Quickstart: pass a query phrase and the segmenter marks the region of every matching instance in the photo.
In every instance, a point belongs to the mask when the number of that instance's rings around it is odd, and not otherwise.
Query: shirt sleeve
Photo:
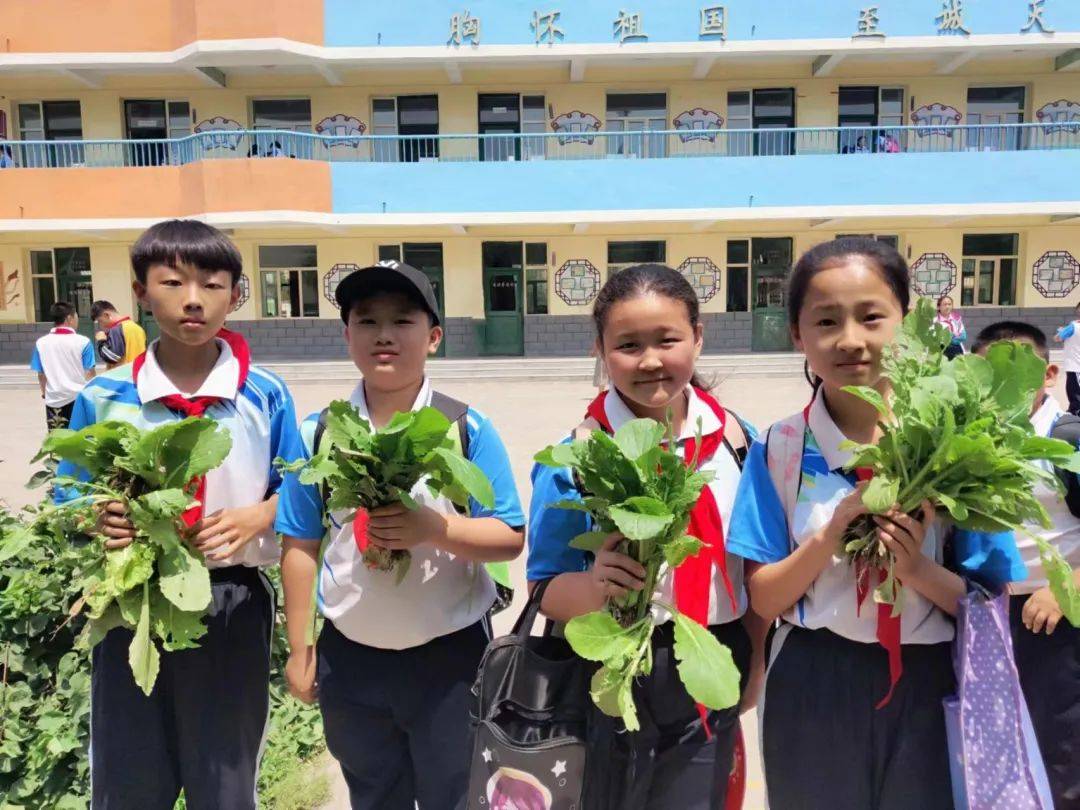
[[[554,504],[563,500],[581,500],[581,495],[574,483],[572,473],[568,468],[554,468],[536,464],[533,469],[531,478],[533,487],[528,526],[528,553],[526,569],[527,581],[546,580],[563,573],[585,571],[589,566],[591,556],[586,552],[570,547],[569,543],[575,536],[591,530],[591,518],[582,511],[557,508]]]
[[[93,370],[96,365],[96,360],[93,343],[88,340],[84,345],[82,353],[82,363],[84,370]]]
[[[277,533],[300,539],[321,542],[325,534],[323,501],[318,486],[300,484],[298,473],[287,473],[283,477],[278,493],[279,497],[274,529]],[[310,415],[291,437],[293,444],[285,453],[294,460],[310,459],[319,417],[317,413]]]
[[[978,582],[989,589],[997,590],[1007,583],[1026,580],[1028,573],[1019,552],[1013,532],[1001,532],[995,533],[970,531],[957,528],[952,536],[953,562],[957,572]]]
[[[96,423],[96,409],[85,388],[74,400],[71,417],[67,428],[73,431],[77,431]],[[89,472],[69,461],[60,461],[57,470],[57,476],[66,477],[80,481],[90,481]],[[64,504],[83,496],[78,487],[73,485],[65,487],[53,486],[53,499],[56,504]]]
[[[30,362],[30,369],[38,373],[44,373],[44,369],[42,364],[38,347],[35,344]]]
[[[749,451],[742,473],[736,495],[725,545],[728,552],[758,563],[774,563],[786,558],[790,552],[789,530],[783,505],[774,485],[767,466],[766,445],[761,441],[755,441]]]
[[[1070,322],[1070,323],[1059,329],[1057,333],[1057,337],[1062,340],[1072,337],[1075,332],[1075,322]]]
[[[469,436],[469,457],[481,470],[491,483],[495,498],[494,509],[488,509],[470,499],[470,516],[474,518],[485,517],[495,517],[513,528],[522,528],[526,523],[506,448],[501,438],[489,419],[470,409],[467,416]]]
[[[284,478],[274,462],[278,457],[288,463],[295,462],[300,445],[294,403],[290,393],[285,389],[277,408],[271,415],[270,445],[270,459],[271,465],[268,484],[267,497],[279,492]]]
[[[103,361],[109,364],[113,364],[121,362],[125,354],[125,341],[122,324],[114,326],[107,331],[105,340],[99,344],[99,353]]]

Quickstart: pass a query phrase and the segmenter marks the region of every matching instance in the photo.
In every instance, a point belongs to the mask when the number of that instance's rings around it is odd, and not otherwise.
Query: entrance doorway
[[[165,139],[186,137],[191,131],[191,117],[189,104],[185,101],[152,100],[124,100],[126,136],[129,140],[150,142],[127,144],[127,164],[133,166],[153,166],[179,162],[171,159],[179,153],[178,146],[160,143]]]
[[[751,241],[752,315],[752,349],[756,351],[789,351],[792,347],[787,311],[787,285],[792,263],[793,244],[791,238],[756,238]]]
[[[485,325],[482,352],[488,355],[500,355],[519,356],[524,353],[524,325],[523,242],[484,242],[482,248]]]

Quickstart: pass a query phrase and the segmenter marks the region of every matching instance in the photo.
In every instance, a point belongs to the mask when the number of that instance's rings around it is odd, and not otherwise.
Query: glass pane
[[[621,93],[607,95],[607,118],[657,118],[666,119],[667,105],[666,93],[638,93],[634,94]]]
[[[255,129],[272,129],[311,132],[311,104],[310,99],[256,99],[252,101],[253,125]]]
[[[190,126],[190,107],[188,102],[184,101],[172,101],[168,103],[168,113],[170,121],[170,125],[175,127],[186,126]]]
[[[38,134],[32,136],[24,134],[23,139],[29,140],[34,139],[41,139],[43,128],[43,124],[40,105],[36,103],[30,104],[18,104],[18,111],[19,123],[21,132],[33,132]]]
[[[55,252],[56,270],[58,276],[79,279],[89,279],[91,274],[90,259],[90,248],[82,247],[74,248],[57,248]]]
[[[973,87],[968,89],[967,101],[969,115],[974,114],[999,113],[1007,113],[1022,114],[1025,102],[1025,87]]]
[[[499,273],[489,276],[488,285],[488,309],[492,312],[516,312],[518,308],[518,294],[517,290],[518,282],[518,273]]]
[[[727,264],[749,264],[749,240],[733,240],[727,242]]]
[[[480,94],[478,99],[480,125],[491,123],[518,125],[520,118],[520,97],[516,94]],[[482,125],[480,131],[485,131]]]
[[[263,301],[262,313],[264,317],[278,317],[280,314],[278,301],[277,280],[277,274],[274,272],[265,272],[261,274],[262,279]]]
[[[45,121],[45,135],[47,140],[77,140],[82,139],[81,114],[79,101],[51,101],[42,103]]]
[[[319,313],[319,307],[318,294],[319,296],[317,271],[313,270],[305,270],[300,272],[302,289],[303,317],[318,317]]]
[[[1016,302],[1016,272],[1017,260],[1009,258],[1002,258],[999,262],[998,306],[1014,306]]]
[[[31,275],[47,275],[51,277],[54,271],[52,251],[31,251],[30,255]]]
[[[164,132],[166,128],[166,106],[163,101],[149,100],[129,100],[125,103],[128,132],[130,137],[160,137],[154,131]]]
[[[664,263],[666,259],[666,241],[632,241],[630,242],[608,242],[608,264]]]
[[[877,113],[878,87],[840,87],[839,92],[839,126],[873,126],[876,122]]]
[[[726,310],[730,312],[744,312],[748,310],[748,280],[749,274],[747,266],[728,266],[727,271],[727,281]]]
[[[886,244],[898,250],[898,236],[894,235],[879,235],[875,238],[880,242]]]
[[[961,306],[970,306],[974,304],[975,277],[976,262],[972,259],[963,259],[962,266],[961,301]]]
[[[438,97],[434,95],[426,96],[402,96],[397,99],[399,131],[403,134],[438,134]]]
[[[300,271],[293,270],[279,272],[278,277],[281,283],[281,299],[284,306],[287,301],[288,309],[282,314],[292,317],[300,317],[302,313],[300,297],[301,293],[299,276]]]
[[[394,244],[388,245],[378,245],[378,261],[384,261],[391,260],[401,262],[401,252],[400,245]]]
[[[545,97],[541,95],[539,96],[523,96],[522,101],[523,121],[531,123],[540,123],[546,125],[546,112]]]
[[[273,246],[259,246],[259,268],[284,268],[317,267],[317,250],[315,245],[273,245]]]
[[[773,128],[794,126],[794,91],[790,89],[767,89],[754,91],[753,98],[754,107],[753,111],[754,123],[755,128],[760,127]]]
[[[879,118],[879,125],[883,125],[902,122],[904,111],[903,107],[904,101],[904,90],[900,88],[882,88],[880,92],[880,100],[878,112]]]
[[[733,91],[728,93],[728,110],[729,120],[732,118],[749,118],[751,114],[750,99],[750,95],[749,91]]]
[[[441,243],[404,243],[403,255],[405,263],[426,273],[440,273],[443,269],[443,249]]]
[[[35,317],[38,322],[50,321],[50,310],[56,300],[54,282],[54,278],[50,277],[38,277],[33,279],[34,300],[35,306]]]
[[[525,249],[526,265],[547,265],[547,243],[526,243]]]
[[[522,242],[483,242],[482,247],[482,260],[484,268],[520,268],[522,264]]]
[[[993,291],[995,263],[992,259],[979,261],[978,282],[977,292],[978,294],[977,300],[979,304],[993,304]]]
[[[964,234],[963,239],[963,254],[967,256],[1017,256],[1018,234]]]

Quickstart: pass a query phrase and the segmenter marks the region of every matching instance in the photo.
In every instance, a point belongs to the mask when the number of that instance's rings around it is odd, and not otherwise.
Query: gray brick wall
[[[35,341],[53,327],[53,323],[29,323],[25,324],[0,324],[0,364],[29,365]]]
[[[444,324],[444,334],[445,356],[449,358],[458,357],[475,357],[479,355],[481,346],[480,332],[484,323],[483,319],[465,318],[453,318],[447,317]]]
[[[704,353],[726,353],[749,352],[751,347],[752,317],[750,313],[736,312],[734,313],[705,313],[702,317],[704,328]]]
[[[1003,320],[1018,320],[1027,322],[1039,327],[1046,333],[1052,349],[1057,345],[1053,341],[1053,335],[1057,329],[1075,317],[1073,307],[1022,308],[1018,307],[977,307],[977,308],[959,308],[964,321],[968,336],[967,346],[971,346],[981,329],[995,322]]]
[[[554,316],[550,315],[526,315],[524,329],[524,352],[526,357],[536,357],[567,356],[580,357],[588,355],[595,339],[595,334],[591,315]]]
[[[312,360],[334,360],[347,359],[348,355],[343,335],[343,325],[340,319],[291,318],[276,320],[229,321],[229,328],[243,335],[251,347],[253,359],[257,362]]]

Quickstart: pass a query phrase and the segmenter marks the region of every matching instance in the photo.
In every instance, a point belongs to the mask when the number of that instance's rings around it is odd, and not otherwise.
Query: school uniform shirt
[[[142,327],[128,317],[123,317],[107,330],[105,339],[98,342],[98,349],[102,360],[107,364],[114,365],[131,363],[137,357],[146,352],[146,334]]]
[[[1057,331],[1057,337],[1064,341],[1064,356],[1062,368],[1065,372],[1080,373],[1080,332],[1077,328],[1079,322],[1073,321]]]
[[[70,426],[73,431],[106,420],[123,420],[145,430],[185,418],[157,400],[172,394],[218,397],[223,401],[210,405],[204,415],[226,428],[231,436],[231,450],[221,465],[206,474],[202,515],[209,515],[219,510],[256,505],[279,491],[282,479],[272,462],[278,455],[290,462],[290,449],[296,445],[297,424],[292,397],[281,378],[255,365],[250,366],[244,383],[238,386],[240,363],[226,341],[216,338],[221,353],[198,392],[180,392],[162,370],[156,359],[156,340],[147,351],[136,381],[133,377],[133,364],[126,364],[96,377],[76,399]],[[276,564],[280,558],[280,543],[271,527],[250,540],[238,553],[223,560],[205,560],[209,569],[238,565],[262,567]],[[71,475],[79,473],[73,465],[63,463],[59,473]],[[76,493],[66,492],[57,497],[72,498]]]
[[[830,521],[837,504],[855,488],[855,476],[842,471],[852,454],[839,446],[846,439],[828,412],[823,396],[819,394],[810,405],[806,438],[801,463],[801,483],[791,525],[768,470],[765,434],[755,442],[748,453],[733,513],[728,542],[728,551],[760,564],[779,563]],[[787,623],[811,629],[827,629],[850,640],[876,644],[878,613],[871,594],[858,606],[855,569],[839,551],[796,604],[781,615]],[[989,534],[956,529],[952,535],[954,567],[992,587],[1027,577],[1011,533]],[[906,587],[901,618],[901,644],[932,644],[951,640],[954,635],[954,620],[913,589]],[[940,519],[926,533],[922,551],[935,562],[942,563],[946,526]]]
[[[95,369],[95,357],[91,341],[68,327],[56,327],[36,341],[30,364],[31,370],[45,375],[45,405],[51,408],[60,408],[72,403],[87,383],[86,372]]]
[[[1027,530],[1044,539],[1061,553],[1071,568],[1080,568],[1080,519],[1073,515],[1059,491],[1039,482],[1034,489],[1034,494],[1046,509],[1052,522],[1051,528],[1046,529],[1038,525],[1027,525]],[[1028,571],[1027,579],[1010,585],[1010,592],[1017,594],[1029,594],[1048,584],[1035,541],[1024,532],[1018,532],[1016,540],[1019,551]],[[1036,433],[1041,436],[1049,436],[1060,417],[1065,413],[1053,395],[1047,395],[1031,420]],[[1037,461],[1039,465],[1049,472],[1053,472],[1053,467],[1046,461]]]
[[[282,488],[275,527],[279,533],[316,543],[326,540],[319,578],[317,600],[320,611],[347,639],[376,648],[399,650],[412,648],[480,622],[495,601],[496,587],[481,563],[468,560],[424,542],[410,548],[411,562],[405,578],[397,585],[397,573],[368,569],[355,542],[349,511],[327,512],[318,486],[300,484],[297,474],[287,474]],[[491,482],[495,497],[493,510],[470,500],[468,515],[473,518],[493,517],[516,529],[525,523],[505,446],[490,420],[470,406],[466,417],[470,458]],[[457,514],[457,507],[447,498],[433,496],[422,478],[409,493],[417,503],[443,514]],[[301,424],[294,456],[306,459],[312,457],[319,413],[313,413]],[[371,419],[362,381],[348,399],[364,419]],[[430,381],[425,379],[411,410],[430,406],[432,393]]]
[[[571,469],[535,465],[532,474],[533,491],[529,517],[527,575],[528,581],[539,581],[565,573],[585,571],[592,565],[593,555],[569,546],[570,539],[591,529],[591,518],[582,511],[556,508],[553,504],[561,500],[581,500],[582,496],[575,483]],[[742,558],[733,554],[728,543],[726,558],[727,571],[735,596],[736,605],[732,606],[718,566],[712,565],[708,617],[708,625],[726,624],[742,616],[747,608]],[[714,472],[714,480],[708,484],[716,501],[725,535],[729,526],[741,471],[731,452],[722,444],[710,460],[701,465],[702,470]],[[688,387],[688,414],[678,441],[680,447],[695,436],[700,418],[702,436],[720,430],[720,421],[710,407]],[[610,389],[604,403],[606,415],[613,430],[636,418],[615,389]],[[657,584],[654,599],[674,605],[674,570],[665,566]],[[671,619],[665,610],[654,609],[655,620],[660,623]],[[733,416],[729,415],[729,430],[738,429]],[[562,443],[573,441],[568,436]]]

